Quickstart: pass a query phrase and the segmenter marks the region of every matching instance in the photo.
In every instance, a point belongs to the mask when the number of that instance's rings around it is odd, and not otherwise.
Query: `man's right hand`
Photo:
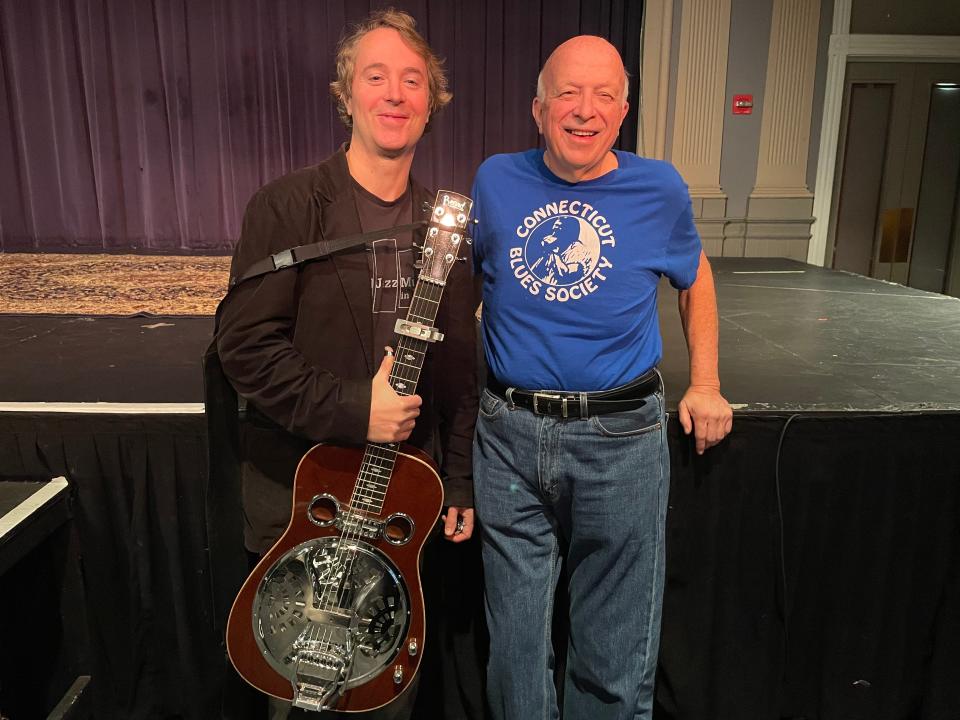
[[[384,443],[400,442],[406,440],[413,430],[422,400],[419,395],[405,396],[397,394],[389,384],[389,377],[393,363],[393,353],[387,353],[372,381],[371,403],[367,437],[368,441]]]

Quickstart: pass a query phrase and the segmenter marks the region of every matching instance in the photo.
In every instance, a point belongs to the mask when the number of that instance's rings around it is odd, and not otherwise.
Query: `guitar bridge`
[[[348,678],[352,655],[351,630],[346,628],[333,630],[334,637],[327,641],[305,640],[298,642],[299,650],[296,654],[295,674],[292,680],[294,694],[292,703],[294,707],[315,711],[331,709],[336,703]]]

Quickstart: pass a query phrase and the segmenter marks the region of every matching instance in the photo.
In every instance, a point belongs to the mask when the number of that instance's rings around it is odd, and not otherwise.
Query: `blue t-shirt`
[[[701,243],[694,225],[687,187],[671,164],[617,151],[618,168],[595,179],[572,184],[555,176],[543,163],[543,149],[491,157],[480,166],[473,186],[474,216],[480,221],[474,229],[474,260],[483,282],[482,336],[487,363],[492,373],[504,384],[526,389],[603,390],[629,382],[658,363],[662,352],[656,298],[658,279],[665,274],[676,289],[688,289],[696,279]]]

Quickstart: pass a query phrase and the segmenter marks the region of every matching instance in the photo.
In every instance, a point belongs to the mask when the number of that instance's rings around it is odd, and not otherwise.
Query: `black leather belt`
[[[507,387],[491,374],[487,375],[487,389],[516,406],[529,410],[537,414],[557,416],[567,418],[585,418],[590,416],[634,409],[642,406],[649,395],[662,389],[660,376],[656,369],[651,369],[641,376],[627,384],[603,391],[585,392],[545,391],[533,391]]]

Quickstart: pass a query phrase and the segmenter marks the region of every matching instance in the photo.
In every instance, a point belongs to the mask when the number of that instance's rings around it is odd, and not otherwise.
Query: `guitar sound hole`
[[[314,497],[307,509],[307,515],[311,522],[321,527],[327,527],[333,524],[340,511],[339,503],[336,498],[331,495],[325,493]]]
[[[414,532],[415,527],[411,518],[403,513],[397,513],[387,518],[386,522],[383,529],[383,535],[385,540],[392,545],[403,545],[410,541]]]

